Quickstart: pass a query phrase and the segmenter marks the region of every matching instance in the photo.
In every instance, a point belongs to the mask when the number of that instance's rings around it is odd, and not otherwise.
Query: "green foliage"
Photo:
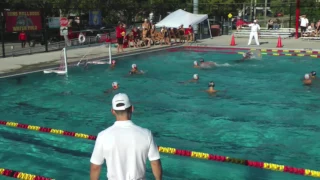
[[[157,16],[161,15],[163,17],[167,16],[167,12],[171,12],[177,9],[184,9],[190,12],[193,12],[193,0],[9,0],[5,7],[14,10],[45,9],[47,15],[51,16],[56,16],[60,12],[64,15],[70,13],[79,14],[79,12],[85,13],[91,10],[102,10],[103,21],[107,23],[115,23],[121,20],[127,23],[131,23],[135,19],[140,20],[148,16],[151,11]],[[199,13],[209,15],[209,17],[215,16],[220,17],[222,16],[226,18],[229,13],[231,13],[235,16],[238,12],[238,10],[242,8],[244,3],[250,4],[251,0],[199,0]],[[280,12],[286,15],[295,14],[295,0],[289,0],[285,1],[281,0],[271,0],[271,10],[274,12]],[[318,19],[320,18],[320,4],[313,2],[316,0],[301,0],[301,14],[307,14],[309,20]],[[264,6],[265,0],[257,0],[258,6]],[[292,2],[293,6],[290,14],[290,3],[287,2]]]

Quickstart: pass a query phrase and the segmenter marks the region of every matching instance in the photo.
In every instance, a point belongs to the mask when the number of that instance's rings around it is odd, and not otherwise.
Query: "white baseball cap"
[[[120,94],[117,94],[113,97],[112,102],[112,106],[113,110],[124,110],[132,106],[131,105],[129,98],[126,94],[122,93],[118,93]]]
[[[258,21],[256,20],[252,21],[255,23]]]

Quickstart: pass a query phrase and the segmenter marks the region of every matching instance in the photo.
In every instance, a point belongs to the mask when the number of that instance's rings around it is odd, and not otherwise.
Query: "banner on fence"
[[[49,17],[48,20],[48,24],[49,28],[60,28],[60,17]]]
[[[26,31],[36,31],[41,30],[42,26],[41,17],[40,11],[7,11],[6,13],[5,11],[6,23],[6,30],[7,32]]]
[[[102,24],[102,20],[101,11],[90,11],[89,14],[89,25],[92,26],[101,26]]]

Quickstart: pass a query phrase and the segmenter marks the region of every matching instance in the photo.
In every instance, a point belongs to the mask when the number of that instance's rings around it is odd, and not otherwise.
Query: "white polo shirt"
[[[260,31],[260,28],[259,24],[252,24],[254,23],[250,24],[247,26],[251,27],[251,32],[258,32],[259,29]]]
[[[305,27],[307,27],[307,25],[309,22],[307,18],[300,18],[300,26]]]
[[[160,155],[156,144],[153,139],[153,136],[150,130],[140,127],[136,125],[130,120],[126,121],[117,121],[110,127],[103,131],[98,134],[92,155],[90,162],[96,165],[102,165],[105,159],[107,166],[107,176],[108,180],[145,180],[146,164],[147,157],[151,161],[160,159]]]

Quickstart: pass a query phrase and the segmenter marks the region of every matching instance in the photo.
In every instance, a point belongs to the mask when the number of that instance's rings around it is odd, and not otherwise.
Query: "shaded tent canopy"
[[[181,9],[180,9],[173,12],[167,16],[162,20],[156,24],[156,27],[160,27],[164,26],[172,28],[178,28],[178,26],[183,25],[185,28],[189,26],[190,25],[195,26],[193,25],[197,25],[207,19],[208,19],[208,15],[206,14],[193,14],[185,11]]]

